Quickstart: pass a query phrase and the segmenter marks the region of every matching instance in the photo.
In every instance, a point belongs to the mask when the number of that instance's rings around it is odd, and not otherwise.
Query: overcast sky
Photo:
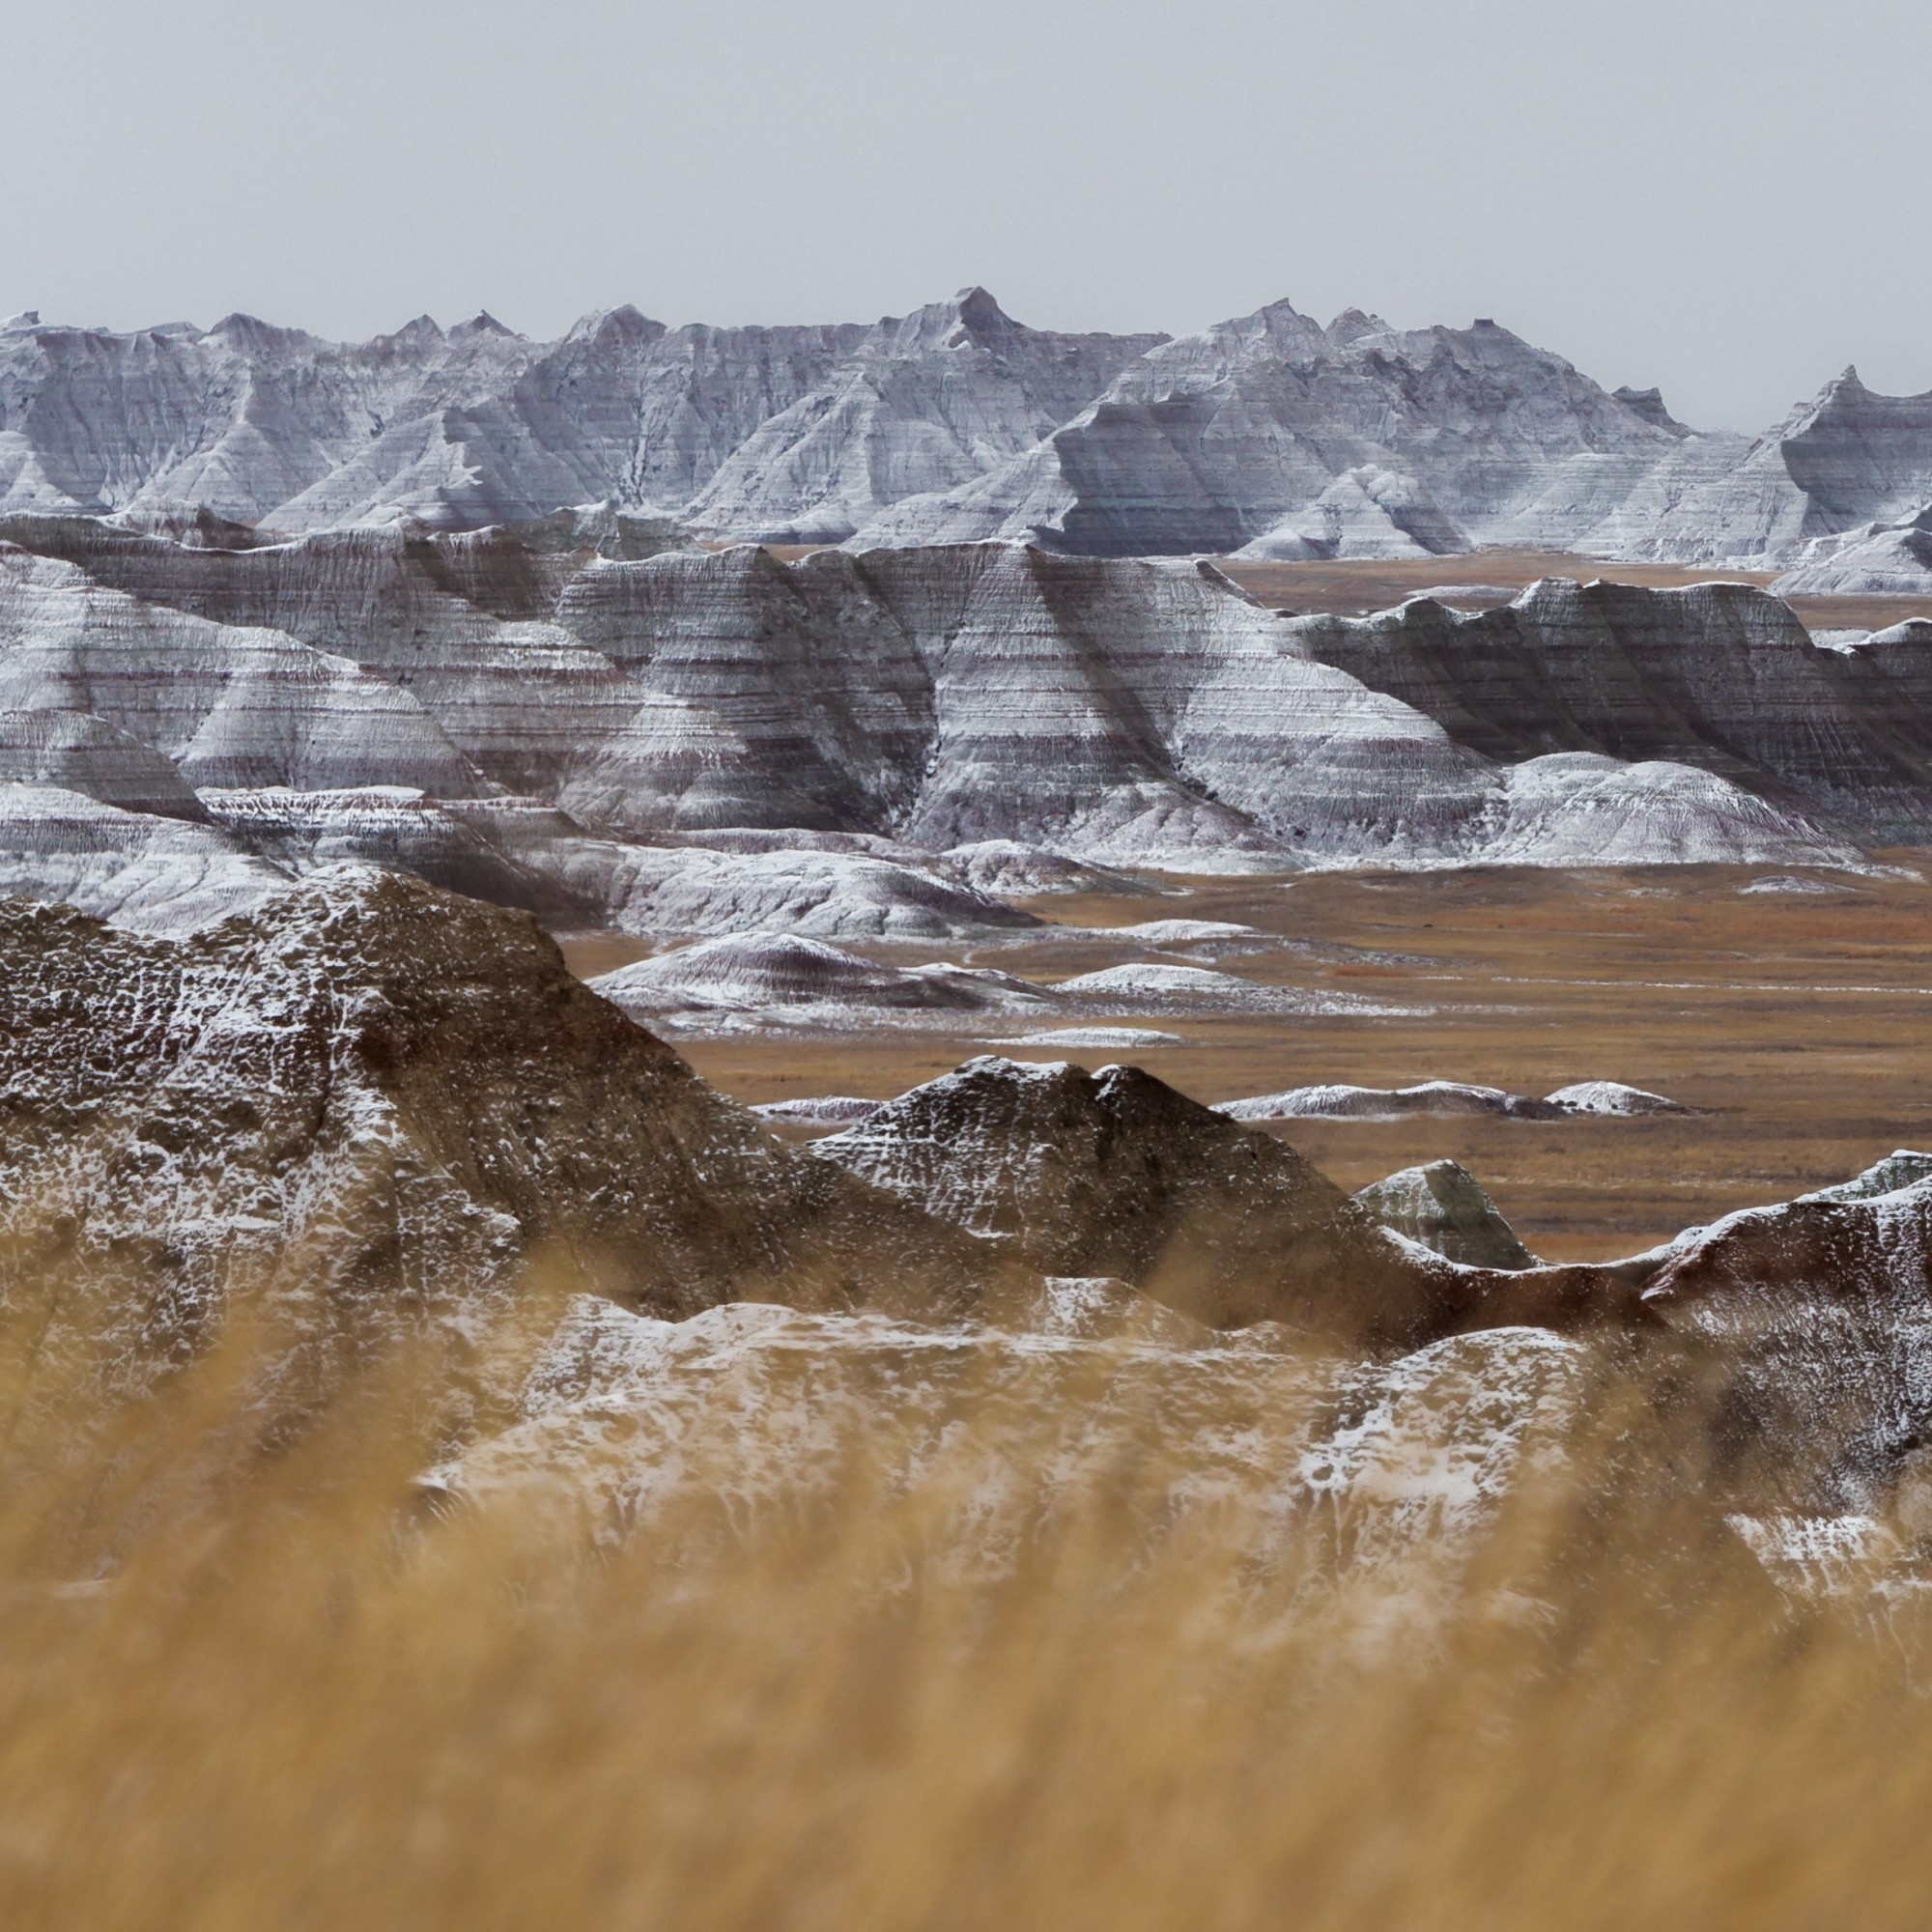
[[[1064,328],[1188,330],[1285,296],[1322,319],[1356,304],[1407,327],[1490,315],[1610,385],[1660,384],[1677,414],[1699,425],[1762,428],[1851,361],[1874,388],[1932,389],[1932,248],[1924,208],[1932,10],[1925,0],[717,0],[678,7],[593,0],[255,0],[249,5],[93,3],[14,9],[5,44],[7,190],[0,198],[0,311],[121,327],[244,310],[331,335],[364,337],[428,310],[446,325],[484,307],[529,334],[556,334],[584,310],[629,301],[668,322],[866,321],[982,282],[1023,322]]]

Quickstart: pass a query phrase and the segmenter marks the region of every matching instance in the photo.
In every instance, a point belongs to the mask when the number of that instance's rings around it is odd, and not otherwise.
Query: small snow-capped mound
[[[1662,864],[1769,864],[1858,865],[1859,853],[1807,821],[1708,771],[1665,759],[1628,763],[1594,753],[1562,753],[1532,758],[1508,769],[1501,819],[1470,854],[1484,863],[1590,867],[1631,867]]]
[[[1741,895],[1793,896],[1836,895],[1846,890],[1842,885],[1800,874],[1776,874],[1754,880],[1739,888]]]
[[[870,960],[817,940],[785,931],[722,936],[618,969],[590,982],[598,993],[636,1016],[708,1010],[744,1013],[789,1009],[1000,1010],[1048,1003],[1041,989],[1006,974],[941,964],[905,970]]]
[[[1797,563],[1776,580],[1772,588],[1780,596],[1916,595],[1932,592],[1932,503],[1899,522],[1868,524],[1849,532],[1817,539],[1806,545]]]
[[[1159,949],[1189,946],[1223,940],[1256,937],[1256,928],[1236,923],[1177,918],[1145,922],[1133,925],[1092,929],[1091,936],[1111,941],[1122,941]]]
[[[790,1125],[848,1126],[868,1120],[884,1102],[846,1094],[792,1098],[752,1106],[750,1111],[764,1121]]]
[[[63,903],[132,931],[182,935],[260,906],[290,888],[290,875],[213,825],[128,810],[74,791],[43,785],[0,784],[0,893],[25,899]]]
[[[984,1056],[901,1095],[855,1129],[814,1144],[810,1152],[971,1233],[998,1240],[1043,1274],[1113,1276],[1216,1327],[1274,1319],[1351,1336],[1415,1334],[1438,1318],[1440,1286],[1422,1264],[1398,1253],[1360,1208],[1286,1144],[1244,1130],[1135,1067],[1111,1065],[1092,1074],[1065,1062],[1041,1065]]]
[[[1475,1178],[1453,1160],[1442,1159],[1400,1171],[1356,1192],[1354,1198],[1384,1226],[1460,1264],[1513,1271],[1537,1266],[1536,1257],[1523,1245]]]
[[[1266,984],[1211,969],[1162,962],[1136,962],[1085,974],[1059,983],[1053,990],[1067,999],[1111,1009],[1176,1008],[1181,1009],[1264,1010],[1284,1013],[1386,1015],[1414,1010],[1408,1008],[1380,1005],[1351,994]]]
[[[1117,895],[1145,895],[1151,889],[1130,874],[1047,848],[1009,839],[991,839],[956,846],[939,855],[936,863],[975,891],[996,898],[1038,896],[1060,894],[1102,892]]]
[[[976,889],[924,868],[845,851],[788,849],[743,853],[696,848],[648,849],[611,843],[604,847],[613,920],[624,930],[637,933],[738,933],[778,929],[823,939],[934,939],[958,937],[993,927],[1032,927],[1039,922]]]
[[[1127,1027],[1080,1027],[1076,1026],[1037,1032],[1004,1043],[1011,1046],[1085,1050],[1130,1050],[1146,1047],[1184,1043],[1181,1036],[1153,1029]]]
[[[1566,1113],[1619,1117],[1634,1117],[1664,1114],[1687,1114],[1693,1110],[1663,1095],[1618,1082],[1602,1080],[1575,1083],[1545,1095],[1546,1103]]]
[[[1379,1089],[1342,1084],[1318,1085],[1254,1097],[1217,1103],[1215,1110],[1237,1122],[1304,1118],[1381,1120],[1422,1116],[1449,1118],[1478,1116],[1528,1119],[1554,1119],[1560,1111],[1547,1102],[1533,1100],[1492,1087],[1436,1080],[1398,1090]]]

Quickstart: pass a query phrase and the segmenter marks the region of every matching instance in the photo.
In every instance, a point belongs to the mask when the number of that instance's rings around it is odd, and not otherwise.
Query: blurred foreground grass
[[[1118,1493],[1048,1522],[998,1575],[944,1560],[964,1513],[944,1457],[899,1479],[889,1411],[848,1452],[836,1495],[728,1527],[670,1518],[602,1552],[527,1497],[435,1515],[411,1487],[439,1445],[434,1364],[392,1370],[335,1400],[305,1432],[263,1440],[230,1350],[101,1422],[85,1396],[14,1404],[0,1554],[0,1919],[13,1932],[342,1932],[342,1928],[770,1928],[791,1932],[1287,1927],[1443,1932],[1655,1927],[1920,1927],[1931,1889],[1932,1706],[1910,1692],[1897,1648],[1852,1618],[1786,1613],[1675,1522],[1634,1510],[1579,1538],[1591,1457],[1517,1501],[1433,1640],[1361,1641],[1391,1609],[1371,1585],[1325,1618],[1296,1612],[1329,1551],[1318,1535],[1259,1575],[1231,1525],[1244,1499],[1149,1530],[1161,1481],[1123,1438]],[[753,1453],[726,1435],[690,1453]]]

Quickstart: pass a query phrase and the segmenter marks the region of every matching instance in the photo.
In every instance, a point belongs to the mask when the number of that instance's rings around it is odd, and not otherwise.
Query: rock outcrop
[[[1697,1346],[1702,1396],[1712,1414],[1718,1474],[1745,1508],[1777,1507],[1813,1517],[1896,1505],[1921,1509],[1929,1475],[1925,1446],[1932,1437],[1932,1154],[1901,1150],[1852,1180],[1776,1207],[1744,1210],[1680,1236],[1644,1293],[1644,1304]]]
[[[118,933],[70,909],[0,901],[0,1169],[8,1334],[46,1352],[102,1360],[111,1377],[131,1381],[213,1341],[237,1302],[286,1336],[281,1378],[327,1379],[375,1347],[427,1323],[460,1350],[540,1265],[546,1274],[668,1316],[747,1294],[831,1305],[905,1296],[924,1315],[971,1304],[988,1278],[981,1247],[898,1200],[779,1146],[749,1116],[703,1086],[674,1053],[574,980],[534,922],[388,874],[352,867],[323,874],[185,942]]]
[[[1537,1260],[1518,1237],[1476,1179],[1454,1161],[1442,1159],[1401,1171],[1357,1191],[1354,1197],[1381,1225],[1456,1262],[1487,1268],[1517,1270],[1538,1266]]]
[[[810,1153],[1004,1248],[1046,1275],[1110,1275],[1215,1328],[1275,1320],[1318,1336],[1355,1344],[1412,1342],[1463,1325],[1492,1326],[1534,1305],[1547,1319],[1572,1321],[1627,1299],[1621,1288],[1581,1271],[1513,1295],[1509,1276],[1436,1266],[1432,1257],[1390,1241],[1377,1221],[1283,1142],[1239,1127],[1133,1066],[1109,1066],[1093,1075],[1069,1064],[1031,1065],[985,1057],[898,1097],[848,1131],[815,1143]]]
[[[515,1423],[427,1473],[423,1488],[444,1507],[519,1495],[610,1546],[641,1532],[694,1552],[834,1501],[856,1466],[892,1495],[923,1481],[944,1506],[923,1520],[919,1562],[959,1577],[1000,1576],[1044,1529],[1100,1508],[1138,1526],[1122,1547],[1140,1553],[1213,1511],[1216,1536],[1244,1598],[1309,1621],[1338,1607],[1337,1593],[1365,1587],[1378,1613],[1358,1640],[1408,1651],[1465,1599],[1492,1537],[1526,1492],[1569,1479],[1605,1511],[1666,1468],[1654,1441],[1631,1431],[1605,1449],[1594,1425],[1611,1378],[1588,1346],[1525,1326],[1459,1337],[1374,1365],[1315,1360],[1284,1339],[1229,1346],[1168,1332],[1181,1319],[1158,1308],[1122,1322],[1119,1284],[1063,1283],[1058,1309],[1102,1302],[1115,1317],[1099,1334],[1053,1317],[942,1333],[875,1317],[820,1318],[779,1307],[730,1306],[671,1325],[587,1298],[574,1306],[524,1387]]]

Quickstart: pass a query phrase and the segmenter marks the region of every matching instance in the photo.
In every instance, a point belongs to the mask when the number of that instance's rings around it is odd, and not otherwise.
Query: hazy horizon
[[[1824,15],[1797,3],[1548,7],[1495,0],[1449,13],[1409,0],[1350,12],[1204,0],[1185,18],[1142,4],[1038,11],[992,0],[972,14],[836,0],[810,14],[748,0],[722,28],[669,8],[564,0],[543,17],[489,0],[452,15],[412,0],[269,5],[246,17],[102,0],[83,35],[45,14],[12,34],[15,149],[40,157],[40,185],[0,212],[0,313],[123,329],[243,311],[337,339],[364,339],[429,312],[446,327],[483,308],[530,336],[557,336],[582,313],[628,302],[671,325],[871,321],[983,283],[1016,318],[1043,328],[1189,331],[1284,298],[1321,320],[1358,306],[1407,329],[1490,316],[1609,386],[1659,384],[1675,414],[1701,427],[1766,428],[1851,362],[1877,390],[1932,389],[1932,334],[1917,317],[1932,288],[1932,257],[1903,237],[1917,163],[1915,108],[1932,63],[1932,12],[1857,0]]]

